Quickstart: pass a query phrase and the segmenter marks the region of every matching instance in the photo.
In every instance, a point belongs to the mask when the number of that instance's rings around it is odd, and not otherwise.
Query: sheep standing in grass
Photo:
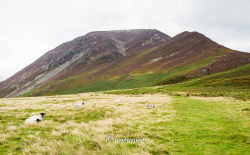
[[[82,108],[85,103],[83,101],[82,103],[78,103],[74,105],[75,107],[79,109]]]
[[[155,108],[157,107],[153,104],[147,104],[147,108]]]
[[[31,117],[27,119],[26,118],[25,124],[32,124],[37,123],[43,120],[43,118],[45,114],[46,113],[40,113],[40,115],[36,115]]]

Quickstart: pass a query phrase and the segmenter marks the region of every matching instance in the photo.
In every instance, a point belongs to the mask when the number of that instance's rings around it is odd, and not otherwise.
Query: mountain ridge
[[[159,78],[151,85],[162,84],[167,84],[171,78],[181,79],[184,80],[201,76],[204,76],[203,70],[213,66],[211,73],[219,72],[235,68],[250,63],[250,54],[233,50],[220,45],[198,32],[183,32],[171,38],[167,35],[155,29],[134,29],[130,30],[98,31],[87,33],[86,35],[78,37],[68,42],[62,44],[48,52],[13,76],[6,80],[0,83],[0,97],[12,97],[26,94],[34,90],[40,92],[34,94],[30,93],[31,96],[36,95],[42,95],[51,92],[56,93],[62,90],[73,89],[80,86],[81,88],[90,84],[94,85],[99,82],[123,76],[128,76],[133,80],[138,77],[131,75],[145,75],[149,73],[156,74],[164,74],[165,76]],[[76,78],[77,82],[69,80],[76,76],[81,76],[85,83]],[[174,72],[175,76],[169,76],[167,72],[171,73]],[[110,88],[117,88],[112,83]]]

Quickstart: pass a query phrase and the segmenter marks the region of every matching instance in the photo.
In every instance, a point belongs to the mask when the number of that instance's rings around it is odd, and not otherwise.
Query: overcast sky
[[[215,41],[230,48],[248,52],[250,52],[250,0],[0,0],[0,81],[4,80],[34,61],[42,55],[62,43],[68,41],[92,31],[105,30],[146,28],[157,29],[171,36],[173,36],[184,31],[197,31],[204,34]]]

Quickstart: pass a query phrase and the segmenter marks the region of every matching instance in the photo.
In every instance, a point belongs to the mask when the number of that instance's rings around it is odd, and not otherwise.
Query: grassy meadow
[[[250,101],[219,97],[194,97],[186,95],[177,95],[173,96],[165,94],[121,94],[117,95],[102,93],[82,93],[84,94],[55,96],[35,97],[11,98],[0,99],[0,154],[62,154],[66,155],[77,154],[108,154],[112,155],[123,154],[202,154],[247,154],[250,150]],[[25,119],[41,112],[46,112],[44,120],[38,124],[28,125],[24,124]],[[113,139],[142,139],[142,142],[118,142]],[[73,107],[74,103],[85,101],[86,105],[80,109]],[[148,108],[146,104],[154,104],[157,108]],[[110,136],[114,138],[108,141],[106,140]]]

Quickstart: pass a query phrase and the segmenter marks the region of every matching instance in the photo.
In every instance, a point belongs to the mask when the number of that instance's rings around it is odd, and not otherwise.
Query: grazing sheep
[[[27,119],[26,118],[25,124],[32,124],[37,123],[43,120],[43,118],[45,114],[46,113],[40,113],[40,115],[36,115],[31,117]]]
[[[78,103],[74,105],[75,107],[79,109],[82,108],[85,103],[83,101],[82,103]]]
[[[208,67],[208,68],[202,70],[203,74],[208,75],[210,75],[212,69],[212,65],[211,63]]]
[[[153,104],[147,104],[147,108],[155,108],[157,107]]]

